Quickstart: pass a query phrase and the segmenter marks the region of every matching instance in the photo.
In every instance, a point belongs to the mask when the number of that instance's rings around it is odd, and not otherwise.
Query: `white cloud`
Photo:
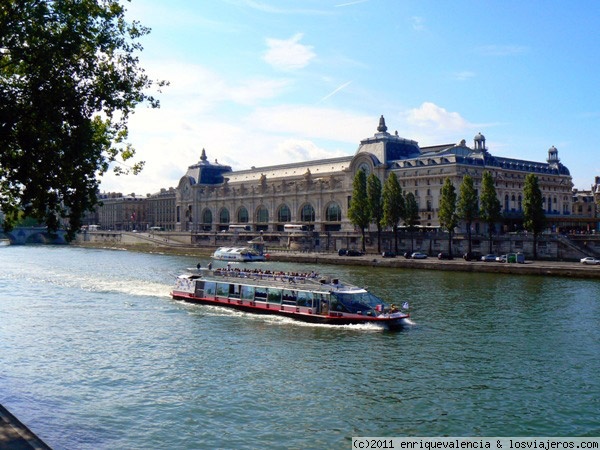
[[[473,72],[469,71],[460,71],[462,72],[457,72],[453,74],[453,78],[456,80],[461,81],[465,81],[473,78],[477,75]]]
[[[430,102],[423,102],[419,108],[409,110],[406,115],[406,119],[408,124],[415,127],[441,131],[463,131],[474,127],[458,113],[449,111]]]
[[[253,104],[260,100],[273,98],[281,94],[290,84],[290,80],[284,79],[262,78],[245,79],[240,81],[232,81],[201,65],[174,61],[157,61],[148,64],[151,72],[161,78],[169,81],[170,85],[162,89],[164,94],[159,94],[162,107],[168,107],[171,101],[178,110],[183,105],[193,105],[193,109],[199,111],[206,111],[225,101],[231,101],[235,103],[246,105]]]
[[[303,45],[298,42],[303,38],[303,34],[299,33],[286,40],[272,39],[267,39],[267,43],[268,49],[264,55],[263,59],[274,68],[279,70],[288,71],[300,69],[307,66],[314,57],[316,56],[312,49],[312,46]]]
[[[340,110],[299,105],[284,105],[268,108],[257,108],[247,119],[248,124],[253,128],[272,133],[289,134],[296,137],[302,137],[314,139],[325,139],[340,142],[345,142],[358,144],[360,140],[373,129],[376,121],[373,117]]]
[[[423,17],[416,16],[412,16],[410,20],[411,20],[412,28],[416,31],[421,31],[425,30],[425,21]]]

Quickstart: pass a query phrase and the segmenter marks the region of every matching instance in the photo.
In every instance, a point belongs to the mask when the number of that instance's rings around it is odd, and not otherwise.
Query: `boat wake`
[[[120,293],[133,296],[170,297],[170,290],[171,286],[168,284],[132,278],[121,278],[101,276],[100,274],[82,274],[54,271],[45,271],[18,277],[22,280],[21,281],[39,284],[51,284],[66,289],[78,289],[89,292],[106,293]]]

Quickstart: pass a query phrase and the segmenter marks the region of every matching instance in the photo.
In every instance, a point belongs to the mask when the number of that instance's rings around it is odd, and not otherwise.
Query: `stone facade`
[[[199,163],[189,167],[176,189],[175,228],[179,231],[225,231],[230,224],[248,224],[253,231],[275,232],[282,231],[285,223],[305,224],[313,231],[322,233],[356,231],[347,216],[352,190],[352,183],[357,170],[375,173],[383,184],[390,173],[395,172],[404,191],[414,193],[419,206],[421,226],[433,229],[439,227],[438,208],[441,188],[446,178],[450,178],[457,190],[465,174],[473,176],[476,189],[480,186],[483,172],[490,171],[495,180],[497,193],[503,208],[504,220],[502,224],[502,231],[517,231],[522,225],[524,176],[532,172],[538,177],[549,227],[556,227],[572,215],[573,185],[569,170],[560,162],[556,147],[549,148],[546,162],[533,162],[491,155],[486,145],[485,138],[480,132],[474,139],[472,148],[464,140],[457,144],[447,144],[420,148],[417,142],[388,133],[383,115],[373,137],[362,140],[355,154],[351,156],[234,171],[228,166],[209,162],[203,149]],[[474,231],[478,233],[483,225],[476,222]]]
[[[135,196],[135,194],[127,195],[123,195],[119,193],[104,193],[99,196],[100,203],[97,212],[99,226],[103,229],[107,230],[124,231],[129,231],[145,229],[147,225],[147,207],[146,198]]]

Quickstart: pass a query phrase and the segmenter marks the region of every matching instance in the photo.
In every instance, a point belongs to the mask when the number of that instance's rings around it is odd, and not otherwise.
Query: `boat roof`
[[[215,253],[219,252],[226,253],[241,253],[245,251],[253,251],[253,249],[249,247],[219,247],[215,252]]]
[[[202,268],[198,270],[192,268],[193,272],[183,274],[178,277],[182,278],[193,279],[205,279],[210,281],[223,282],[232,282],[242,284],[251,284],[266,287],[271,287],[284,289],[307,290],[325,292],[352,293],[366,293],[366,289],[347,283],[341,281],[337,278],[315,274],[305,274],[264,271],[260,269],[234,269],[220,268],[214,269]]]

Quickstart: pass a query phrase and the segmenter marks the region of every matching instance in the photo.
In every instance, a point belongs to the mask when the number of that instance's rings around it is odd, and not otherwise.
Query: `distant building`
[[[254,231],[282,231],[286,223],[298,223],[320,233],[355,231],[347,216],[352,192],[352,183],[357,169],[376,174],[383,185],[389,173],[395,172],[405,192],[413,192],[419,205],[420,222],[423,227],[435,228],[439,226],[438,210],[441,188],[446,178],[450,178],[457,190],[465,174],[471,175],[478,190],[484,171],[490,171],[494,179],[504,218],[501,224],[503,232],[521,229],[523,220],[523,191],[526,174],[533,173],[538,177],[549,227],[557,227],[572,215],[573,185],[569,170],[560,162],[556,147],[549,148],[546,162],[528,161],[492,155],[486,146],[485,137],[480,133],[474,137],[473,146],[469,147],[464,140],[457,144],[446,144],[420,148],[417,142],[388,133],[383,115],[374,136],[362,140],[355,154],[350,156],[233,171],[230,166],[209,162],[204,149],[199,162],[189,167],[177,186],[175,204],[175,229],[182,231],[218,231],[227,229],[230,224],[249,224]],[[483,231],[483,224],[475,222],[474,232]]]
[[[147,205],[145,197],[138,197],[134,194],[128,195],[124,195],[120,193],[103,193],[98,196],[101,203],[98,207],[98,225],[104,230],[122,231],[145,230],[147,227]]]
[[[159,228],[165,231],[174,231],[176,228],[176,197],[177,193],[175,189],[171,187],[168,189],[161,189],[160,192],[154,194],[148,195],[146,199],[147,215],[147,222],[148,228]]]

